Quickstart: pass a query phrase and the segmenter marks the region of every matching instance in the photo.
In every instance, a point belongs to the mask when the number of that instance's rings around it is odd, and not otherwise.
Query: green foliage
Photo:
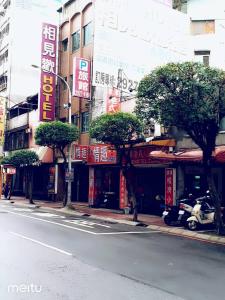
[[[142,131],[142,125],[140,121],[136,116],[129,113],[118,112],[113,114],[104,114],[100,116],[93,120],[90,126],[90,136],[95,139],[102,142],[111,144],[117,146],[134,143],[139,141]]]
[[[29,166],[39,161],[39,157],[38,156],[34,151],[28,150],[20,150],[18,151],[13,153],[11,156],[3,158],[1,164],[8,164],[12,165],[16,167],[25,166]]]
[[[77,140],[79,133],[78,134],[78,129],[76,126],[61,122],[62,121],[52,121],[54,122],[49,122],[40,124],[37,128],[35,134],[35,141],[37,145],[46,146],[50,147],[51,148],[59,148],[63,149],[68,145],[74,141]]]
[[[225,72],[219,69],[207,67],[202,64],[189,62],[183,63],[170,63],[154,70],[140,82],[138,90],[138,98],[136,108],[137,115],[147,123],[152,118],[165,126],[175,126],[187,132],[198,145],[204,150],[208,147],[210,152],[215,146],[215,139],[219,129],[219,118],[225,115]]]

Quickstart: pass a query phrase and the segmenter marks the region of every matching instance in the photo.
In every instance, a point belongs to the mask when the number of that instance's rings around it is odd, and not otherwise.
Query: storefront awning
[[[164,151],[153,151],[149,154],[150,158],[164,162],[172,162],[176,161],[185,162],[185,161],[190,162],[198,162],[202,161],[202,156],[203,158],[202,152],[201,150],[194,149],[172,153]],[[216,162],[223,163],[225,162],[225,146],[217,146],[213,155],[213,156]]]
[[[41,147],[33,148],[28,149],[34,151],[38,155],[39,159],[42,163],[52,163],[53,161],[53,153],[52,149],[48,148],[50,147],[44,146],[39,146]]]

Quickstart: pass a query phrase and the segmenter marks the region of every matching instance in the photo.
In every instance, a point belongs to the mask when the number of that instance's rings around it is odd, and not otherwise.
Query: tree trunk
[[[29,167],[29,172],[28,170],[29,178],[29,186],[28,184],[29,188],[29,203],[31,204],[35,204],[33,200],[33,167],[31,167],[33,166]]]
[[[210,193],[211,198],[213,202],[213,204],[215,208],[215,222],[218,235],[221,235],[225,233],[224,227],[222,219],[221,210],[221,200],[216,188],[214,179],[212,171],[211,161],[209,160],[205,160],[204,163],[204,168],[207,181]]]
[[[127,193],[128,197],[128,201],[132,203],[133,209],[133,221],[138,222],[138,204],[136,196],[134,190],[134,180],[132,180],[131,168],[128,172],[128,170],[123,170],[123,174],[125,178],[126,184]]]
[[[29,191],[28,184],[29,180],[28,179],[29,177],[28,168],[26,168],[24,169],[25,177],[25,195],[26,199],[29,199]]]

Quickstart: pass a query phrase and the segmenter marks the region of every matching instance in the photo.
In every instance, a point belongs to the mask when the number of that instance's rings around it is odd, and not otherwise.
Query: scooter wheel
[[[194,231],[198,228],[198,223],[196,221],[192,220],[187,222],[187,226],[189,230]]]
[[[170,217],[166,216],[165,215],[164,222],[165,224],[169,226],[171,226],[172,221]]]

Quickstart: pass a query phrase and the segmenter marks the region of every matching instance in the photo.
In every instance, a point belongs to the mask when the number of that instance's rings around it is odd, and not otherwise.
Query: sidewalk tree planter
[[[164,66],[157,68],[144,78],[141,81],[138,88],[138,97],[136,105],[136,114],[146,123],[153,119],[167,128],[174,126],[179,129],[187,133],[192,139],[201,149],[203,153],[203,165],[206,176],[207,183],[216,209],[216,223],[218,234],[222,234],[224,229],[221,217],[221,200],[217,192],[212,172],[212,155],[215,149],[216,138],[219,131],[219,122],[225,115],[225,72],[218,69],[205,66],[199,63],[186,62],[184,63],[170,63]]]
[[[113,114],[104,114],[96,118],[90,125],[90,136],[98,141],[100,141],[114,146],[117,152],[117,162],[121,169],[126,180],[126,187],[128,196],[128,200],[133,204],[134,215],[133,213],[133,220],[137,222],[138,216],[137,204],[136,197],[134,187],[134,173],[133,171],[134,167],[131,161],[131,155],[130,157],[131,150],[134,145],[143,141],[142,134],[142,124],[138,118],[134,115],[129,113],[118,112]]]
[[[20,150],[15,152],[10,156],[3,158],[2,162],[1,163],[2,165],[7,164],[13,165],[17,168],[24,168],[25,170],[26,178],[25,176],[26,188],[26,197],[29,198],[29,202],[34,205],[33,198],[33,169],[34,165],[38,164],[39,160],[39,158],[35,151],[27,150]]]
[[[73,125],[59,121],[49,122],[40,124],[37,128],[35,134],[35,141],[37,145],[46,146],[54,150],[58,150],[61,154],[63,158],[63,171],[62,178],[63,176],[62,185],[62,192],[60,196],[58,194],[59,200],[63,201],[65,207],[67,202],[66,196],[65,173],[66,169],[67,161],[65,150],[66,146],[67,146],[78,139],[79,133],[78,128]]]

